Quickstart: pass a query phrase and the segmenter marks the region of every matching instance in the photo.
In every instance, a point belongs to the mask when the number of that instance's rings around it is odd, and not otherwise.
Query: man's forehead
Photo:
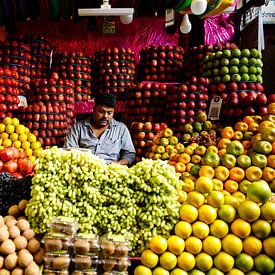
[[[111,107],[103,105],[100,105],[96,106],[97,109],[107,111],[114,111],[114,107]]]

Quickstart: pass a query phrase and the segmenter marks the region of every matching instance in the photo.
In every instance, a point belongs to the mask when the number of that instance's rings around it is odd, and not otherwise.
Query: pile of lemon
[[[34,134],[30,132],[29,128],[28,128],[19,122],[18,118],[5,117],[0,124],[0,150],[9,147],[13,147],[17,148],[20,152],[24,152],[31,161],[35,162],[36,158],[40,155],[43,149],[41,143],[37,139],[37,138]]]

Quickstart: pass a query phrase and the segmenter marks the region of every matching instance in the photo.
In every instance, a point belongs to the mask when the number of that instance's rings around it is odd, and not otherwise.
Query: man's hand
[[[112,162],[115,163],[122,165],[128,165],[128,160],[124,159],[122,159],[116,162]]]

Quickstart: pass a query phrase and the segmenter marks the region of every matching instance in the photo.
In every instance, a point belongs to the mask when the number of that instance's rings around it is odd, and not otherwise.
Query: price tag
[[[50,62],[49,66],[51,70],[52,67],[53,53],[53,49],[50,54],[50,59],[49,64]]]
[[[211,101],[209,110],[208,117],[211,120],[219,120],[220,113],[222,104],[222,98],[219,96],[215,96]]]
[[[19,102],[18,106],[21,107],[19,106],[27,107],[28,106],[26,97],[24,96],[20,96],[22,95],[18,96],[19,100]]]
[[[116,32],[115,21],[108,21],[113,19],[105,18],[104,17],[103,28],[103,34],[115,34]]]

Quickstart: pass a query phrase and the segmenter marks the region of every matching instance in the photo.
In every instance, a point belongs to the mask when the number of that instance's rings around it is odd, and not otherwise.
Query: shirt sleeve
[[[78,123],[74,124],[70,131],[67,135],[65,139],[64,146],[64,148],[71,148],[69,147],[79,148],[79,139],[80,133],[78,125]]]
[[[135,159],[136,153],[131,137],[130,133],[126,125],[122,124],[123,126],[123,128],[121,140],[122,144],[120,154],[120,159],[125,159],[128,161],[129,165],[131,165]]]

